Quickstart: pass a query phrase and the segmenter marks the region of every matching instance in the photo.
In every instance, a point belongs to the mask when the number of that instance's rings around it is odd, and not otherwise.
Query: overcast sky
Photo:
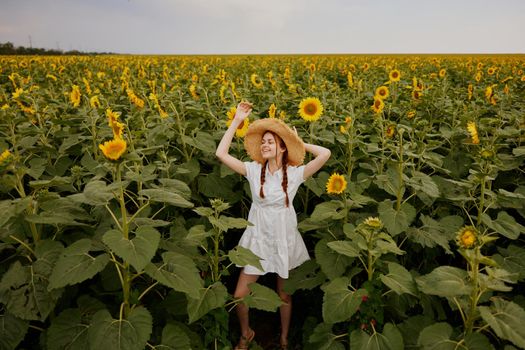
[[[371,53],[525,53],[525,1],[520,0],[326,0],[0,0],[0,42],[12,42],[16,46],[31,46],[39,48],[141,54],[196,54]]]

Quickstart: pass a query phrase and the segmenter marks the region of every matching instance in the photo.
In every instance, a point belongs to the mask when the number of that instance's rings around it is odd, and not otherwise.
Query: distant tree
[[[65,51],[53,49],[35,48],[28,48],[21,46],[15,47],[13,43],[9,42],[5,43],[0,43],[0,55],[100,55],[113,54],[110,52],[105,52],[101,53],[95,52],[83,52],[76,50]]]

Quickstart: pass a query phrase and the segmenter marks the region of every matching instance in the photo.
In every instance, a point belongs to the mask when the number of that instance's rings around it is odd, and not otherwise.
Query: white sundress
[[[267,167],[265,176],[264,191],[265,198],[260,198],[260,177],[262,164],[254,161],[244,163],[247,171],[246,177],[249,182],[252,198],[252,203],[249,214],[248,220],[254,226],[248,226],[239,241],[239,245],[250,250],[261,258],[262,271],[251,265],[244,266],[244,273],[255,275],[263,275],[270,272],[274,272],[284,279],[289,278],[289,271],[310,259],[304,242],[297,228],[297,217],[293,204],[293,200],[302,181],[303,182],[304,166],[287,166],[289,207],[285,207],[285,194],[282,187],[282,168],[272,174]]]

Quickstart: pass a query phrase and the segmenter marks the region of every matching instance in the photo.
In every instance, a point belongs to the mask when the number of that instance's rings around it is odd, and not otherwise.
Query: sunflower
[[[395,133],[396,127],[395,125],[389,125],[386,130],[385,135],[387,138],[391,138],[393,137]]]
[[[9,160],[13,154],[7,149],[0,154],[0,165],[2,165],[6,164]]]
[[[388,87],[384,86],[379,86],[375,91],[375,97],[377,97],[382,100],[386,99],[389,95],[389,91]]]
[[[495,67],[489,67],[487,71],[488,75],[493,75],[496,71],[497,68]]]
[[[230,125],[236,113],[236,107],[231,107],[229,111],[227,113],[228,120],[227,123],[228,127]]]
[[[353,83],[354,84],[352,72],[349,71],[347,74],[347,79],[349,87],[353,87]]]
[[[417,101],[418,100],[421,98],[422,94],[420,90],[418,89],[414,89],[412,92],[412,98]]]
[[[245,118],[243,121],[237,128],[235,135],[240,138],[244,137],[246,135],[249,125],[249,118]]]
[[[416,116],[416,111],[414,110],[410,110],[412,111],[408,111],[407,114],[407,118],[410,119],[414,118],[415,114]]]
[[[479,70],[476,74],[475,78],[476,82],[480,82],[482,77],[482,72],[480,71]]]
[[[113,132],[114,138],[117,139],[121,139],[123,134],[124,126],[125,126],[124,124],[119,122],[114,122],[111,127]]]
[[[440,78],[444,78],[446,74],[446,70],[447,69],[444,68],[440,69],[440,70],[438,74]]]
[[[100,106],[100,102],[98,96],[99,95],[95,95],[90,98],[90,104],[92,108],[99,108]]]
[[[368,217],[363,223],[371,228],[378,229],[383,227],[383,224],[381,220],[377,217]]]
[[[345,191],[345,190],[347,186],[347,182],[343,176],[337,173],[335,173],[330,176],[326,185],[326,189],[327,193],[332,194],[340,194]]]
[[[472,226],[465,226],[459,230],[456,236],[456,242],[459,247],[465,249],[469,249],[474,247],[478,241],[478,231]]]
[[[270,118],[275,118],[276,111],[276,107],[274,103],[272,103],[269,108],[268,114]]]
[[[110,109],[112,108],[107,108],[106,111],[106,116],[108,119],[108,124],[111,128],[113,125],[113,124],[118,122],[118,117],[119,119],[120,113],[118,112],[114,112]]]
[[[245,118],[241,124],[237,127],[235,135],[238,137],[243,137],[245,136],[249,126],[249,118]],[[228,119],[226,123],[228,127],[230,126],[235,116],[236,112],[236,107],[231,107],[229,111],[227,113]]]
[[[198,99],[199,97],[198,92],[197,94],[197,89],[195,84],[191,84],[189,88],[190,93],[193,98],[194,99]]]
[[[389,76],[389,80],[392,82],[396,82],[400,80],[401,74],[399,70],[395,69],[391,71],[390,70]]]
[[[474,122],[468,122],[467,125],[467,129],[471,136],[472,142],[474,144],[479,144],[479,139],[477,130],[476,125]]]
[[[385,105],[382,99],[375,97],[374,98],[374,102],[372,106],[371,107],[373,111],[377,114],[380,114],[383,110]]]
[[[261,88],[263,87],[263,83],[262,80],[260,80],[257,74],[253,73],[250,78],[251,81],[253,85],[257,88]]]
[[[12,93],[12,97],[13,99],[17,99],[25,92],[23,88],[16,88],[14,93]]]
[[[322,114],[323,110],[323,106],[318,98],[311,97],[304,99],[300,102],[299,109],[299,113],[301,117],[305,120],[310,122],[318,120]]]
[[[81,96],[80,89],[78,85],[73,85],[72,90],[70,93],[70,100],[74,107],[78,107],[80,104],[81,100]]]
[[[104,142],[104,144],[100,144],[99,147],[102,151],[105,157],[111,160],[118,160],[126,150],[127,145],[125,140],[121,139],[122,138],[117,138],[112,140]]]
[[[471,99],[473,95],[473,86],[474,85],[470,84],[468,86],[468,100],[472,100]]]

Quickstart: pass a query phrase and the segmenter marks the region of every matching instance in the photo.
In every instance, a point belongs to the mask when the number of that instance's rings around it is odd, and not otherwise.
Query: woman
[[[229,154],[230,145],[236,130],[251,113],[252,105],[247,102],[240,102],[234,117],[217,148],[216,155],[225,165],[248,179],[252,195],[252,203],[248,219],[253,225],[247,228],[240,240],[239,245],[249,249],[261,258],[262,271],[253,266],[246,266],[241,270],[234,295],[235,298],[242,298],[249,294],[249,284],[257,281],[259,276],[268,273],[277,273],[277,291],[284,304],[280,307],[281,325],[280,345],[282,349],[286,349],[292,307],[291,296],[284,292],[283,287],[289,271],[310,258],[297,228],[297,220],[292,202],[300,184],[320,169],[330,157],[330,150],[320,146],[303,143],[297,133],[280,120],[271,118],[257,120],[250,125],[245,137],[245,148],[253,162],[243,162]],[[241,338],[235,349],[247,349],[256,334],[249,326],[248,306],[240,304],[236,307],[241,329]],[[305,165],[301,165],[304,159],[305,151],[311,152],[315,157]]]

